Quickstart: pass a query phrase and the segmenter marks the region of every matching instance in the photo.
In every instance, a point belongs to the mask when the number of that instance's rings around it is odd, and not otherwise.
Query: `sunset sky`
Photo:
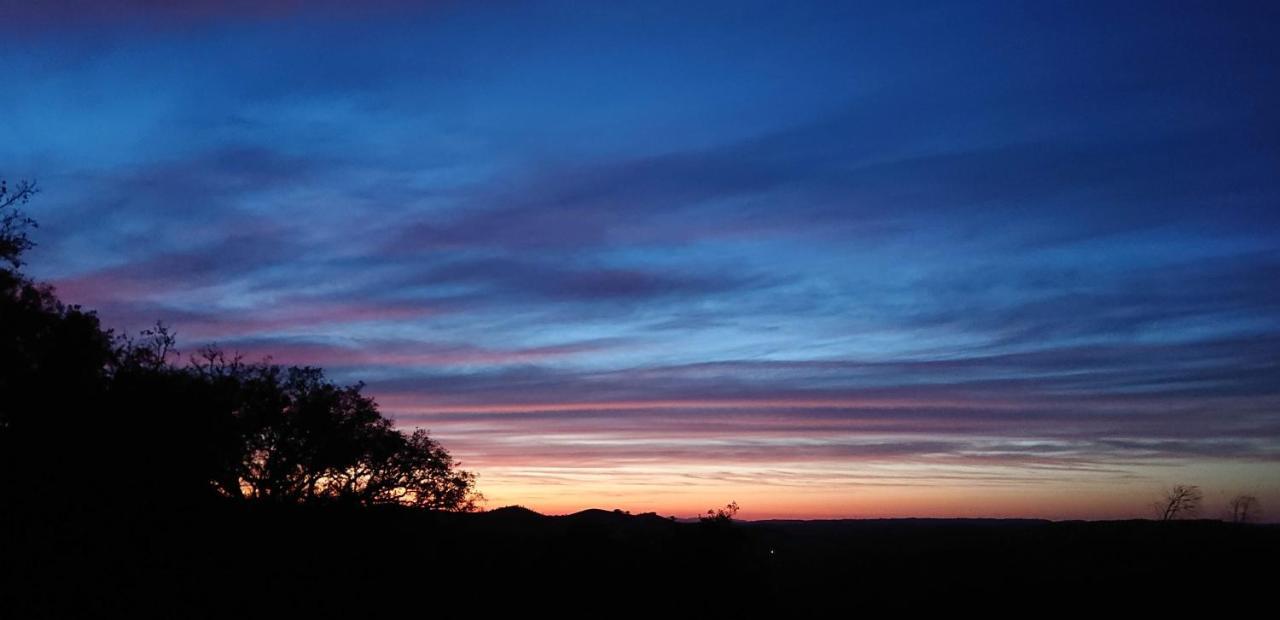
[[[39,222],[28,271],[123,332],[164,320],[188,353],[208,343],[281,363],[322,366],[339,382],[359,382],[402,427],[424,427],[477,475],[489,508],[515,503],[553,514],[596,506],[688,516],[737,500],[745,517],[1016,516],[1102,518],[1144,516],[1165,485],[1187,482],[1205,489],[1205,516],[1218,516],[1232,494],[1256,494],[1273,521],[1280,516],[1280,7],[1266,2],[613,3],[194,1],[159,10],[157,2],[0,2],[0,178],[35,178],[43,189],[27,209]]]

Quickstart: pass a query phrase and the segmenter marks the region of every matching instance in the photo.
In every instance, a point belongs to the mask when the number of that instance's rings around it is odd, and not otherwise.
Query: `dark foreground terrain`
[[[787,617],[833,611],[852,612],[893,607],[904,611],[955,606],[997,608],[1035,602],[1046,611],[1066,607],[1114,608],[1118,603],[1155,611],[1198,600],[1220,610],[1268,599],[1275,585],[1280,528],[1212,522],[1061,522],[1005,520],[774,521],[688,524],[656,516],[593,511],[552,518],[514,507],[476,514],[434,513],[394,508],[267,507],[217,504],[198,509],[78,519],[70,515],[5,516],[1,617],[104,616],[113,612],[180,617],[281,615],[285,617],[468,616],[496,610],[604,615],[753,616],[768,612]]]

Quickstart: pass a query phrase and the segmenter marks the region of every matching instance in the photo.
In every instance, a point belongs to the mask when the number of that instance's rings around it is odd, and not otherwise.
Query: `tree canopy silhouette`
[[[191,364],[189,371],[205,382],[219,385],[233,412],[231,423],[239,440],[232,458],[213,482],[216,491],[225,496],[286,503],[333,502],[364,504],[398,504],[445,510],[469,510],[475,507],[474,475],[459,469],[447,451],[420,429],[408,435],[394,428],[391,421],[380,414],[373,399],[361,394],[362,384],[341,387],[327,380],[320,369],[247,364],[214,350],[206,350]]]
[[[174,334],[162,324],[131,339],[102,328],[95,313],[61,303],[52,288],[34,282],[20,272],[23,252],[33,246],[26,232],[35,223],[17,209],[35,193],[35,185],[23,182],[11,189],[0,183],[0,387],[0,486],[8,499],[25,504],[127,507],[207,501],[219,497],[266,503],[394,504],[452,511],[474,510],[478,499],[474,474],[461,469],[448,452],[424,431],[401,432],[379,410],[375,401],[362,393],[363,384],[340,386],[327,379],[321,369],[249,363],[211,348],[183,363],[178,361]]]

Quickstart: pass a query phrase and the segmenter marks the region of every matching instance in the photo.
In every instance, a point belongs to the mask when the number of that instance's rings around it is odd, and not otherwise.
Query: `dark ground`
[[[1042,610],[1128,606],[1153,610],[1197,600],[1217,609],[1274,598],[1280,547],[1279,526],[1241,526],[1216,522],[1062,522],[1007,520],[766,521],[725,524],[678,523],[658,516],[591,511],[555,518],[512,507],[479,514],[433,513],[392,508],[268,507],[217,504],[194,509],[86,518],[5,514],[0,618],[125,616],[230,617],[269,615],[288,617],[456,617],[500,610],[522,613],[560,612],[572,615],[801,616],[886,609],[1015,608],[1027,602]]]

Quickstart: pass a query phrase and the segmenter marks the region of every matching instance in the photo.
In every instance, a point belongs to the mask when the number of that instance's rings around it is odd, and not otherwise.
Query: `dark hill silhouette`
[[[618,510],[588,509],[561,517],[567,520],[581,524],[621,527],[639,527],[643,526],[654,527],[665,527],[670,524],[670,519],[665,519],[653,513],[647,513],[635,515]]]
[[[225,617],[250,613],[365,617],[417,611],[420,597],[431,597],[432,614],[455,615],[507,609],[520,613],[596,613],[605,608],[667,616],[773,614],[797,617],[929,604],[968,605],[1050,600],[1143,603],[1180,591],[1217,602],[1242,592],[1265,592],[1273,576],[1264,568],[1280,549],[1280,527],[1197,521],[1054,522],[1005,520],[922,520],[735,522],[724,528],[601,511],[550,517],[517,507],[486,513],[448,513],[393,506],[225,504],[141,522],[113,520],[95,525],[90,550],[49,526],[27,539],[6,541],[6,560],[34,545],[40,551],[4,576],[6,617],[67,616],[80,605],[134,612],[180,609],[184,617]]]
[[[485,512],[485,518],[490,520],[499,519],[504,519],[516,521],[523,520],[537,520],[543,518],[544,515],[525,507],[517,505],[512,505],[489,510]]]

